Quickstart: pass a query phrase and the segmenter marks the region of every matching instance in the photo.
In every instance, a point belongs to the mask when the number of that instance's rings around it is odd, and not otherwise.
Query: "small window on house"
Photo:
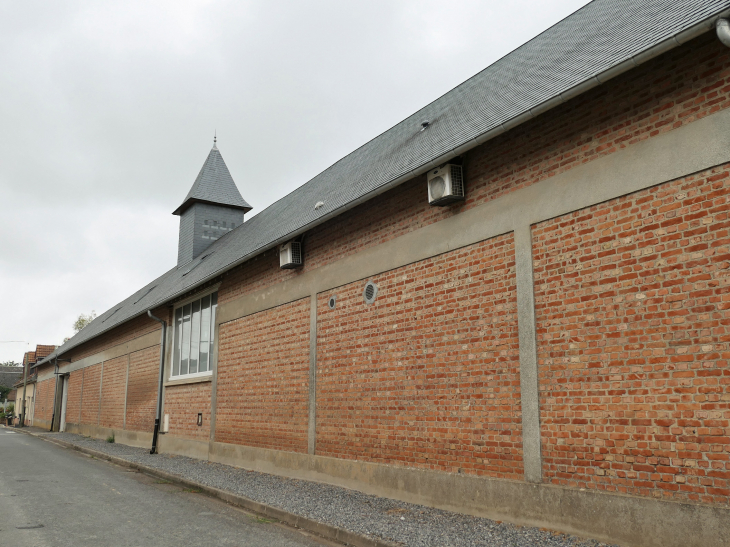
[[[211,373],[211,360],[215,329],[215,318],[217,306],[217,291],[176,308],[174,318],[173,349],[172,371],[170,377],[172,379],[207,375]]]

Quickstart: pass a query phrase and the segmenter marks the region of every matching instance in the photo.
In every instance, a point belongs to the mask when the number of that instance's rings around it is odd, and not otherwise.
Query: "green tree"
[[[12,387],[0,384],[0,402],[4,401]],[[7,367],[18,367],[18,372],[22,371],[22,364],[12,361],[6,361],[1,363],[0,362],[0,366]]]
[[[88,315],[81,313],[74,323],[73,326],[74,331],[77,333],[89,324],[96,318],[96,314],[94,310]]]

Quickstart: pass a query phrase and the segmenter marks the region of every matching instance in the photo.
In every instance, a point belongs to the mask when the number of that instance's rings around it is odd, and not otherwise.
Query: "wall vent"
[[[290,269],[300,267],[303,263],[302,242],[291,241],[282,245],[281,245],[279,250],[280,264],[280,268],[285,269]]]
[[[364,288],[363,297],[366,304],[373,304],[377,296],[378,292],[378,286],[371,281],[368,281]]]
[[[337,296],[335,295],[334,295],[329,298],[328,305],[330,309],[334,310],[336,307]]]

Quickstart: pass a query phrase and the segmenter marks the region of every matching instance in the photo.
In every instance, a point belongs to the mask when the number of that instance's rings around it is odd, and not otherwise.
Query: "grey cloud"
[[[58,343],[69,332],[71,320],[81,312],[103,311],[175,264],[178,219],[169,214],[181,203],[206,157],[217,129],[221,152],[244,198],[259,212],[331,164],[584,4],[585,0],[524,1],[498,4],[472,0],[443,2],[418,0],[341,2],[336,0],[303,2],[233,1],[149,2],[6,2],[0,5],[0,179],[0,297],[12,311],[0,318],[0,340],[30,338],[33,343]],[[18,350],[0,345],[0,360],[18,357]]]

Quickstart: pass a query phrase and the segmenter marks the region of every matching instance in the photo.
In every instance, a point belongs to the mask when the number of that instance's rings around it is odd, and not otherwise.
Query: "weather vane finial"
[[[217,140],[217,130],[214,130],[214,145],[216,144]]]

